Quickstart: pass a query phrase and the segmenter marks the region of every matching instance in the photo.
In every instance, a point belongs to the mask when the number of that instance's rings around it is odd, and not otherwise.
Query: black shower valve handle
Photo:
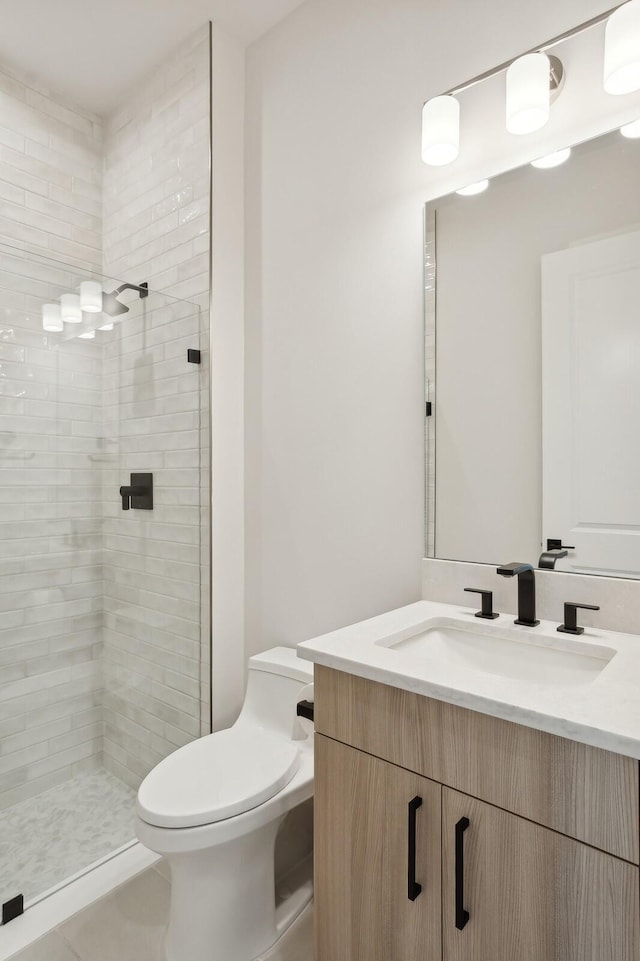
[[[142,510],[153,510],[153,473],[132,473],[130,476],[130,485],[120,487],[119,492],[122,499],[122,510],[127,511],[131,508]]]

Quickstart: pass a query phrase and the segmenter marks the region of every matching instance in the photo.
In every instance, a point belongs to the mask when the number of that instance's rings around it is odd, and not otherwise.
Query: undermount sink
[[[378,645],[427,660],[435,666],[492,675],[525,682],[566,687],[581,687],[593,682],[617,653],[614,649],[583,642],[551,637],[547,634],[535,634],[502,627],[464,625],[444,619],[437,619],[411,636],[398,639],[388,638],[378,641]]]

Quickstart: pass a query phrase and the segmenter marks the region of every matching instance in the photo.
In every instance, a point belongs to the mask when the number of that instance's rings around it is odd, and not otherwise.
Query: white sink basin
[[[443,618],[435,620],[409,637],[387,638],[376,643],[381,646],[428,660],[431,664],[457,671],[464,670],[538,684],[568,687],[581,687],[590,683],[598,677],[617,652],[613,649],[564,637],[498,626],[460,624]]]

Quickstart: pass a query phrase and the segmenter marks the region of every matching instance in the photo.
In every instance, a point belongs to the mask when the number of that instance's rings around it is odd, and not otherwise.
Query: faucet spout
[[[550,570],[554,570],[557,560],[568,556],[568,550],[564,549],[554,549],[552,550],[544,551],[540,556],[538,566],[541,569]]]
[[[506,577],[518,577],[518,617],[515,621],[515,624],[532,627],[536,626],[540,623],[536,618],[535,585],[535,574],[533,566],[526,563],[514,562],[497,567],[497,574]]]

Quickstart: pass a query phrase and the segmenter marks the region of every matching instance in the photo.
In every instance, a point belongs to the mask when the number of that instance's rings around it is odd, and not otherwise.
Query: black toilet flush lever
[[[578,635],[584,633],[584,628],[577,625],[577,609],[595,611],[599,611],[601,607],[592,605],[582,604],[571,602],[565,602],[564,607],[564,623],[556,629],[558,632]]]
[[[153,510],[153,473],[130,473],[130,486],[121,486],[119,492],[122,499],[122,510],[136,509],[147,510]]]
[[[481,610],[475,614],[475,617],[486,619],[497,619],[499,614],[493,612],[493,592],[489,590],[465,588],[465,592],[473,593],[481,595]]]

